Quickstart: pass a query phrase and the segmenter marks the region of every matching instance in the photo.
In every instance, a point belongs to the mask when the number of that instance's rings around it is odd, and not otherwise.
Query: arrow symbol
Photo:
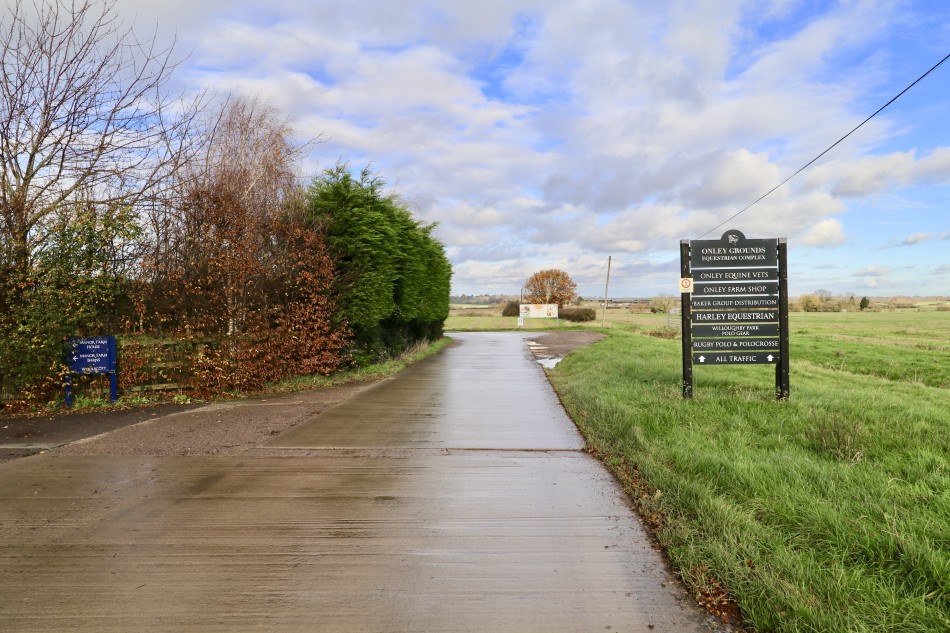
[[[767,360],[770,362],[772,361],[774,357],[771,354],[767,356]]]
[[[705,361],[705,357],[701,355],[699,358],[700,363],[703,363]]]

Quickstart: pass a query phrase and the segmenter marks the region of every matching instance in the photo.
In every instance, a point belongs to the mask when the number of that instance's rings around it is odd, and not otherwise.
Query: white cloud
[[[903,242],[904,245],[914,245],[924,241],[935,239],[935,236],[931,233],[925,233],[916,233],[907,237]]]
[[[938,233],[927,231],[914,233],[901,240],[895,241],[891,241],[879,248],[879,250],[908,246],[915,246],[933,241],[950,240],[950,231]]]
[[[857,277],[885,277],[891,274],[892,270],[888,267],[876,266],[869,266],[855,272],[850,276]]]
[[[950,147],[937,147],[928,155],[918,158],[915,151],[897,152],[882,155],[870,156],[856,160],[836,161],[817,170],[811,180],[821,179],[833,183],[831,191],[834,195],[846,197],[863,197],[895,187],[902,187],[923,184],[935,184],[950,183]]]
[[[636,0],[485,0],[475,3],[422,0],[352,0],[347,2],[119,0],[119,9],[147,25],[158,20],[163,33],[178,29],[183,49],[195,51],[182,69],[182,79],[227,92],[260,94],[293,116],[302,139],[324,135],[307,166],[315,172],[342,157],[358,168],[371,162],[425,221],[440,221],[438,233],[456,264],[455,286],[469,291],[490,290],[557,261],[576,268],[576,274],[591,280],[608,253],[625,261],[651,260],[721,223],[773,187],[856,124],[904,84],[920,60],[893,62],[898,49],[888,45],[895,33],[926,43],[921,33],[948,12],[910,4],[926,19],[919,23],[905,5],[884,0],[816,4],[790,0],[762,3],[749,0],[649,2]],[[909,188],[950,186],[950,149],[939,143],[948,136],[931,130],[925,144],[897,144],[918,122],[900,118],[899,101],[810,169],[713,233],[736,227],[753,237],[789,237],[790,243],[829,248],[829,254],[860,246],[859,233],[871,230],[856,205]],[[920,244],[950,231],[945,219],[923,227],[907,219],[905,244]],[[627,283],[661,284],[658,271],[637,271],[629,264]],[[902,217],[910,218],[908,196],[896,196]],[[940,101],[933,106],[933,121],[942,122],[941,111]],[[878,244],[895,238],[864,238]],[[921,203],[920,216],[935,203]],[[839,217],[848,217],[848,236]]]
[[[743,206],[759,197],[776,185],[781,179],[778,167],[770,162],[766,153],[753,154],[747,150],[742,149],[720,157],[711,156],[702,164],[706,169],[699,182],[683,191],[682,198],[686,204],[702,207],[715,207],[723,205]]]
[[[811,246],[827,247],[841,244],[845,241],[844,228],[841,222],[833,218],[829,218],[816,223],[803,238],[803,242]]]

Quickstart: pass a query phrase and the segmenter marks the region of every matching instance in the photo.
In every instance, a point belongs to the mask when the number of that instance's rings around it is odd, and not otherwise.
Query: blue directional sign
[[[67,363],[70,372],[84,375],[97,374],[108,374],[110,378],[110,398],[114,403],[117,398],[117,362],[116,341],[114,335],[105,337],[75,338],[69,340],[66,347]],[[66,402],[69,407],[72,403],[71,382],[67,375],[66,386]]]
[[[116,371],[116,342],[113,336],[86,338],[75,338],[70,340],[68,348],[68,364],[71,372],[85,374],[104,374]]]

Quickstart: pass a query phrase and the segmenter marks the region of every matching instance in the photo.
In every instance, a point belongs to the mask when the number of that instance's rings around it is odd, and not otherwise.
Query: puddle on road
[[[547,369],[553,369],[564,357],[544,358],[536,358],[541,354],[545,352],[548,348],[533,340],[527,340],[526,342],[531,352],[535,355],[537,362]]]

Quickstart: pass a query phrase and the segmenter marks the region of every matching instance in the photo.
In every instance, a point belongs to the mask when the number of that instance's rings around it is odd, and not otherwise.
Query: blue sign
[[[116,342],[114,336],[87,338],[74,338],[69,341],[68,354],[68,365],[71,372],[85,374],[104,374],[116,371]]]
[[[116,341],[114,336],[87,338],[72,338],[67,343],[67,363],[70,373],[87,374],[108,374],[110,378],[110,400],[114,403],[117,399],[117,364]],[[71,406],[72,402],[71,383],[70,376],[66,378],[66,405]]]

